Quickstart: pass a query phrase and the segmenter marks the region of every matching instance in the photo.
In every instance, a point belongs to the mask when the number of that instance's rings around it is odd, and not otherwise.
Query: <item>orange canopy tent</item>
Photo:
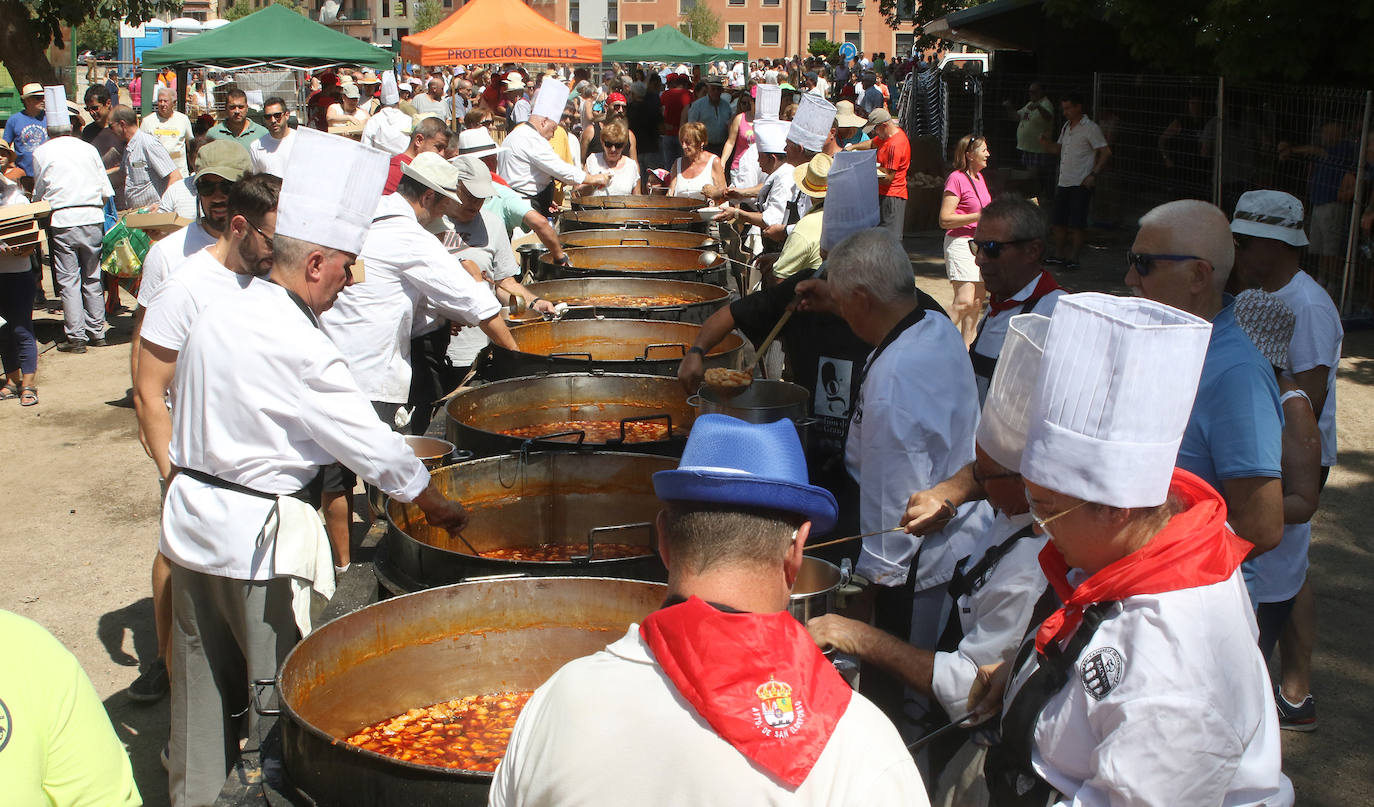
[[[571,33],[542,16],[520,0],[471,0],[467,4],[431,29],[402,38],[401,56],[404,60],[424,65],[515,62],[520,63],[601,63],[601,42]]]

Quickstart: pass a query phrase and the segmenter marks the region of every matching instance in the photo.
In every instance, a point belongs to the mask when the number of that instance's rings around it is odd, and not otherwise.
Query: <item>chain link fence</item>
[[[1374,148],[1370,148],[1371,91],[1299,85],[1227,82],[1223,77],[1187,77],[1134,74],[1033,75],[992,70],[976,85],[948,85],[942,123],[946,157],[962,135],[978,130],[988,138],[995,174],[1003,187],[1043,198],[1052,192],[1053,168],[1037,177],[1017,150],[1017,110],[1028,101],[1028,85],[1039,82],[1056,111],[1051,137],[1064,125],[1059,103],[1071,92],[1084,97],[1087,114],[1101,126],[1113,155],[1093,197],[1092,223],[1100,231],[1130,233],[1139,217],[1154,206],[1173,199],[1194,198],[1210,201],[1231,215],[1240,194],[1253,189],[1280,189],[1303,200],[1309,243],[1301,264],[1329,290],[1345,315],[1369,314],[1374,304],[1374,180]]]

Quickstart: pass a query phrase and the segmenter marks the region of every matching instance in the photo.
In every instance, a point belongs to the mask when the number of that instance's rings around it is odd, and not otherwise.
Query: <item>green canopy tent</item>
[[[262,67],[282,67],[296,69],[318,68],[344,64],[386,69],[395,63],[391,52],[331,29],[283,6],[273,3],[259,11],[209,32],[196,35],[143,53],[143,67],[150,68],[172,65],[181,66],[209,66],[229,70]]]
[[[730,62],[748,60],[747,52],[725,48],[715,48],[692,40],[675,27],[660,27],[652,31],[605,46],[602,50],[602,59],[607,62],[659,62],[701,64],[722,60]]]

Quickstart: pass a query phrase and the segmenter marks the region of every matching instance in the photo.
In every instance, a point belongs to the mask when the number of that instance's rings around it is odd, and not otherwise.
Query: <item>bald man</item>
[[[1135,293],[1212,321],[1211,339],[1192,413],[1179,451],[1177,465],[1202,477],[1225,497],[1232,530],[1255,546],[1252,557],[1274,548],[1282,537],[1281,439],[1282,419],[1275,373],[1234,320],[1230,297],[1223,292],[1234,262],[1235,250],[1228,219],[1220,209],[1204,201],[1182,200],[1158,206],[1140,219],[1140,229],[1130,251],[1125,282]]]

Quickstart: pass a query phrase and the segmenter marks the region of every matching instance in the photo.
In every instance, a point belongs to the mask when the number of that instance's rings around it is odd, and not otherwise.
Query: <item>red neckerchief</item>
[[[509,187],[509,184],[494,171],[490,171],[491,177],[493,181],[505,186]]]
[[[1213,584],[1228,579],[1254,547],[1236,535],[1226,525],[1226,505],[1220,494],[1198,477],[1176,467],[1169,492],[1182,499],[1186,510],[1174,516],[1146,546],[1111,564],[1072,588],[1067,581],[1068,565],[1051,540],[1038,555],[1043,571],[1064,605],[1041,624],[1036,635],[1036,650],[1042,653],[1050,642],[1063,640],[1072,635],[1080,623],[1084,609],[1094,603],[1116,601],[1138,594],[1156,594]]]
[[[1039,299],[1052,292],[1061,288],[1051,273],[1047,271],[1042,271],[1034,288],[1028,298],[1021,300],[1010,299],[1000,300],[994,295],[989,298],[989,316],[993,316],[999,313],[1019,306],[1031,299]]]
[[[695,597],[657,611],[646,617],[639,631],[672,684],[718,734],[749,759],[794,789],[804,782],[849,704],[852,692],[803,627],[790,613],[726,613]]]

